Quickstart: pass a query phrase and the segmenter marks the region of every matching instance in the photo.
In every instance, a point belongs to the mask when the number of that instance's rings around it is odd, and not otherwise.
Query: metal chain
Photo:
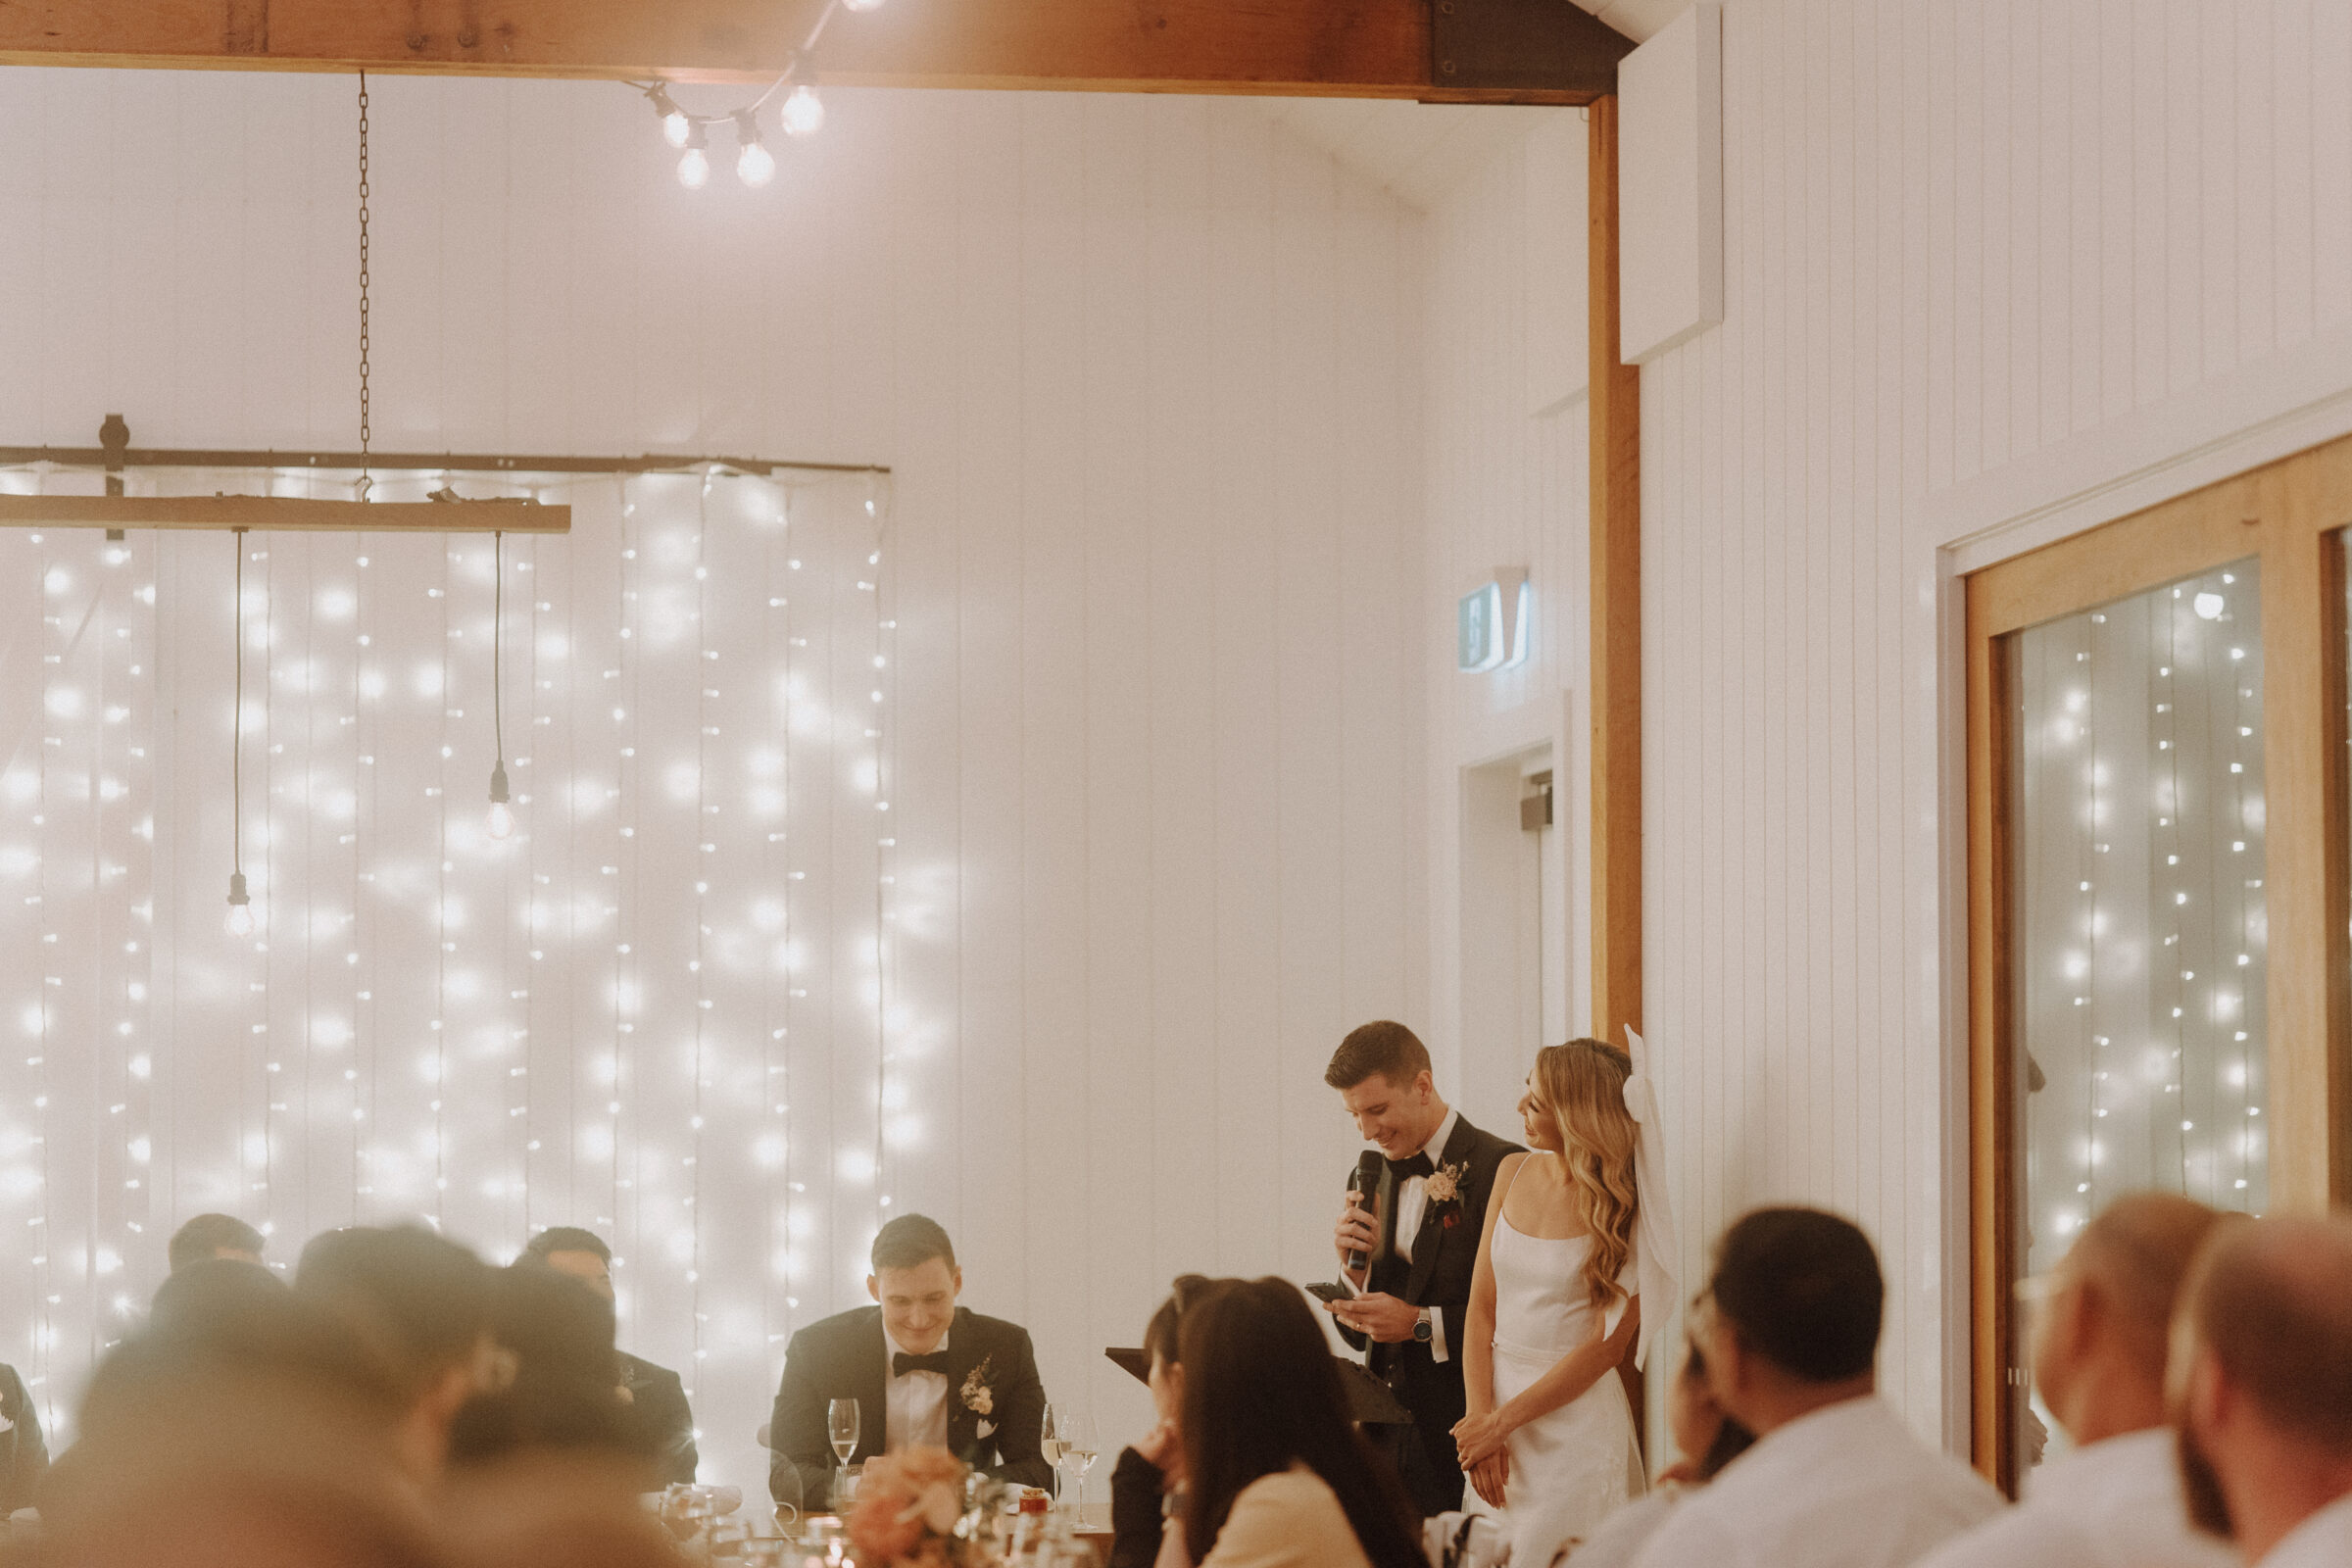
[[[365,502],[371,488],[368,456],[371,436],[369,375],[369,260],[368,98],[365,71],[359,74],[359,363],[360,448],[362,460],[359,498]]]

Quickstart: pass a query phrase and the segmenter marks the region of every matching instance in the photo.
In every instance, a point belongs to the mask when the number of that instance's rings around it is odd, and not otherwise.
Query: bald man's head
[[[2352,1488],[2352,1219],[2281,1217],[2225,1226],[2215,1231],[2190,1273],[2176,1327],[2170,1386],[2192,1512],[2209,1530],[2236,1535],[2250,1557],[2259,1556],[2283,1505],[2280,1491],[2313,1474],[2341,1475]]]
[[[2046,1404],[2079,1444],[2162,1425],[2164,1380],[2171,1316],[2197,1252],[2222,1214],[2177,1194],[2129,1195],[2106,1207],[2083,1231],[2055,1273],[2051,1292],[2035,1317],[2033,1356],[2034,1381]]]

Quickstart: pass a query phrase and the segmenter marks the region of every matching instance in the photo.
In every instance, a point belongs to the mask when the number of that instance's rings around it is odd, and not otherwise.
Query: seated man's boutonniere
[[[1467,1171],[1467,1161],[1442,1166],[1425,1180],[1424,1192],[1427,1202],[1434,1207],[1457,1204],[1461,1194],[1461,1182]],[[1443,1214],[1442,1224],[1449,1229],[1459,1223],[1460,1214],[1457,1207]]]
[[[985,1439],[993,1434],[996,1425],[990,1418],[993,1414],[993,1391],[985,1379],[993,1360],[993,1356],[987,1356],[968,1374],[959,1391],[960,1402],[978,1418],[977,1435]]]

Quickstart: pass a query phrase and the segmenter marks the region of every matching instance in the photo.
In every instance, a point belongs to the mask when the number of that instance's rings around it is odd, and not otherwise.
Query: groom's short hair
[[[896,1217],[881,1227],[871,1249],[871,1264],[877,1275],[884,1270],[915,1269],[935,1257],[943,1260],[952,1273],[957,1267],[952,1242],[944,1227],[926,1216],[911,1213]]]
[[[1328,1087],[1345,1092],[1379,1074],[1400,1088],[1410,1086],[1422,1072],[1431,1070],[1432,1062],[1427,1048],[1407,1026],[1394,1021],[1382,1020],[1361,1025],[1346,1037],[1332,1058],[1325,1076]]]
[[[1758,1208],[1740,1218],[1722,1237],[1709,1289],[1717,1310],[1732,1323],[1745,1348],[1799,1379],[1816,1384],[1839,1383],[1868,1373],[1874,1366],[1884,1305],[1884,1281],[1874,1249],[1865,1234],[1849,1220],[1818,1209],[1792,1206]]]

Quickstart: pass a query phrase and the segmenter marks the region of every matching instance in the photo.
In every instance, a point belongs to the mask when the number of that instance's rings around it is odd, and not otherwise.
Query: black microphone
[[[1378,1191],[1378,1186],[1384,1163],[1384,1156],[1375,1150],[1366,1150],[1360,1154],[1349,1192],[1362,1196],[1367,1204]],[[1351,1250],[1345,1254],[1346,1266],[1351,1271],[1364,1268],[1367,1263],[1368,1253]]]

